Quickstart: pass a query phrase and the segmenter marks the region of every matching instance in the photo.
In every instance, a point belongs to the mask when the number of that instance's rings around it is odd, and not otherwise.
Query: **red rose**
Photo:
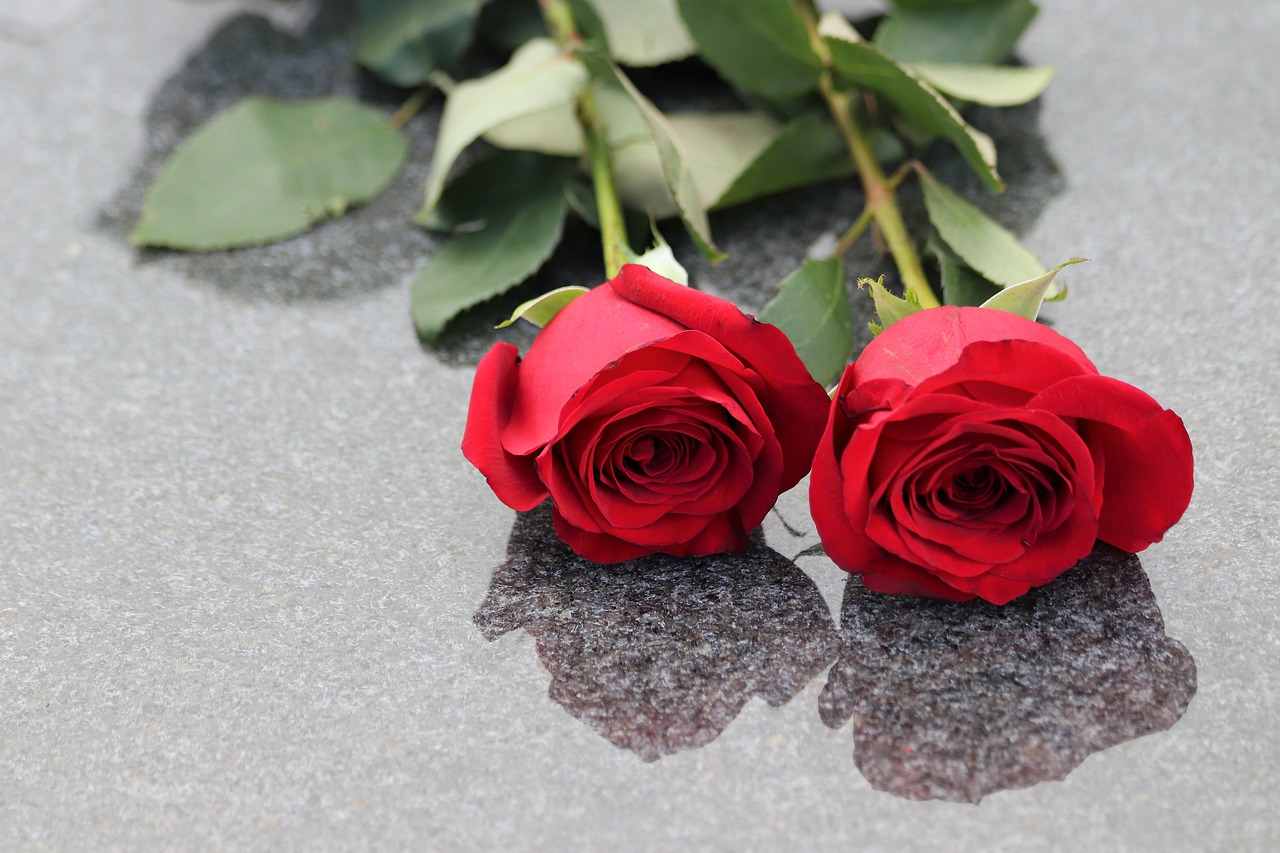
[[[1100,374],[1075,344],[1048,328],[1006,311],[948,307],[914,313],[879,334],[842,378],[814,464],[809,503],[827,554],[846,571],[861,572],[869,590],[964,600],[975,596],[1002,604],[1054,578],[1091,552],[1096,538],[1133,553],[1159,540],[1188,506],[1193,485],[1191,444],[1180,419],[1139,389]]]
[[[497,343],[478,366],[462,448],[465,455],[486,477],[497,497],[515,510],[529,510],[550,496],[556,533],[579,554],[605,564],[656,552],[684,556],[742,550],[779,493],[794,486],[808,471],[829,403],[781,331],[744,315],[729,302],[674,283],[641,266],[629,265],[615,278],[570,303],[541,332],[522,362],[512,344]]]

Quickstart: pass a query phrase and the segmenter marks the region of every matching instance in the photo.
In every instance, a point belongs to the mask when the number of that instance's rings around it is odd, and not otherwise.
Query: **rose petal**
[[[504,449],[502,438],[516,393],[519,358],[517,349],[507,342],[494,345],[478,365],[469,406],[462,447],[463,455],[483,473],[496,496],[508,506],[519,511],[531,510],[548,496],[548,490],[539,478],[533,458],[510,453]]]
[[[744,315],[731,303],[669,281],[640,265],[627,265],[610,284],[622,297],[671,319],[682,326],[702,332],[719,342],[765,380],[757,391],[780,446],[785,449],[780,490],[786,490],[795,485],[809,470],[815,448],[823,429],[828,401],[821,387],[813,380],[788,339],[779,329]]]
[[[683,331],[682,327],[668,318],[619,297],[606,283],[571,302],[540,332],[521,366],[521,380],[504,436],[504,446],[513,453],[526,454],[548,442],[557,431],[563,405],[598,372],[630,350]]]
[[[1076,344],[1045,326],[1009,312],[969,307],[946,306],[912,314],[888,327],[868,344],[854,365],[857,385],[876,380],[898,379],[914,386],[940,374],[957,364],[968,347],[976,342],[997,341],[1019,341],[1042,345],[1068,356],[1086,372],[1097,373],[1096,369]],[[1017,370],[1023,370],[1024,364],[1016,363]]]
[[[1087,422],[1079,428],[1104,459],[1106,473],[1099,523],[1099,538],[1133,554],[1160,540],[1166,531],[1179,520],[1189,503],[1193,487],[1193,453],[1190,439],[1180,418],[1140,390],[1119,380],[1100,376],[1086,376],[1062,381],[1040,393],[1028,405]]]

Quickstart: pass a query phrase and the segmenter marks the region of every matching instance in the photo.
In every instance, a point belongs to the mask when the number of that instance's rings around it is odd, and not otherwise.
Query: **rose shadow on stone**
[[[352,64],[353,5],[345,0],[325,0],[299,36],[284,32],[263,15],[244,12],[229,19],[158,89],[147,112],[144,151],[130,179],[99,212],[97,226],[123,243],[138,219],[147,192],[176,147],[219,111],[252,94],[295,100],[333,95],[357,98],[392,112],[409,94],[381,83]],[[139,263],[158,264],[236,298],[289,302],[339,299],[405,285],[444,239],[411,224],[420,205],[442,107],[436,98],[405,128],[411,146],[405,167],[382,196],[300,236],[265,246],[209,253],[139,250]],[[850,179],[792,191],[711,215],[714,236],[731,259],[714,266],[700,258],[677,221],[664,222],[661,228],[698,286],[733,300],[754,314],[775,294],[778,282],[801,264],[810,245],[824,233],[839,233],[861,210],[863,201]],[[1007,110],[978,109],[970,114],[971,122],[994,137],[1009,190],[1001,196],[985,191],[953,149],[937,144],[925,156],[929,167],[1016,233],[1026,230],[1063,182],[1038,130],[1038,103]],[[447,364],[474,365],[497,338],[525,347],[533,334],[523,323],[497,332],[493,330],[523,299],[565,284],[596,284],[603,275],[597,235],[572,217],[566,225],[566,240],[538,275],[509,293],[463,313],[428,351]],[[663,109],[734,108],[736,99],[695,61],[634,73],[649,94]],[[871,300],[852,288],[857,277],[884,274],[892,285],[893,268],[865,238],[845,259],[853,300],[857,350],[868,341]],[[489,70],[499,58],[480,55],[469,60],[463,77]],[[905,213],[914,225],[924,222],[921,206],[904,192]]]
[[[820,699],[821,719],[834,729],[853,719],[854,763],[875,788],[907,798],[978,802],[992,792],[1064,778],[1090,754],[1138,737],[1167,729],[1180,719],[1197,690],[1195,661],[1181,644],[1165,635],[1160,612],[1138,558],[1100,543],[1091,555],[1057,580],[1001,607],[975,601],[958,603],[874,594],[851,576],[846,588],[842,612],[840,659],[831,670]]]
[[[548,504],[518,516],[510,538],[507,559],[496,569],[487,595],[473,621],[490,640],[521,627],[535,638],[539,658],[552,677],[548,697],[606,739],[650,762],[673,752],[705,746],[727,727],[753,695],[776,707],[788,701],[836,658],[835,630],[825,602],[810,579],[791,562],[764,545],[758,531],[746,553],[693,559],[652,556],[616,565],[599,565],[579,558],[554,537]]]

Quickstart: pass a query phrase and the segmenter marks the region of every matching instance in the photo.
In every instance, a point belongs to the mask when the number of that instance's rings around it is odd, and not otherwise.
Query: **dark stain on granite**
[[[841,651],[820,698],[821,719],[833,729],[853,720],[854,763],[874,787],[906,798],[978,802],[992,792],[1064,778],[1089,755],[1134,738],[1168,729],[1181,718],[1196,691],[1196,666],[1182,644],[1166,636],[1159,609],[1138,558],[1100,543],[1091,556],[1053,582],[1001,607],[978,602],[954,603],[870,593],[853,577],[846,586],[840,630]]]
[[[473,620],[489,640],[520,628],[534,637],[541,662],[552,676],[549,697],[604,738],[650,762],[673,752],[704,746],[720,734],[754,695],[774,706],[782,706],[835,659],[836,633],[826,603],[810,579],[794,564],[764,545],[758,531],[746,553],[692,559],[652,556],[617,565],[598,565],[577,557],[554,537],[548,505],[517,517],[509,542],[507,559],[496,569],[487,595]]]

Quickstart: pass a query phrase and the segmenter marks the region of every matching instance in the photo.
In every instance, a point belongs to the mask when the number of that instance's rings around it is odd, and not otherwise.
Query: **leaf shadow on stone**
[[[381,84],[352,61],[353,5],[342,0],[325,0],[298,35],[281,30],[265,15],[241,12],[225,21],[156,92],[147,111],[143,153],[127,183],[98,212],[97,227],[124,242],[137,222],[147,193],[172,153],[206,121],[251,94],[291,101],[338,95],[386,109],[388,115],[406,98],[407,92]],[[259,247],[198,253],[143,248],[136,253],[140,263],[161,265],[237,298],[284,302],[327,300],[360,295],[404,282],[439,243],[439,238],[412,225],[411,218],[419,207],[441,105],[436,98],[404,129],[410,145],[406,166],[379,197],[297,237]]]
[[[956,603],[870,593],[852,576],[846,586],[840,627],[841,651],[820,697],[821,720],[833,729],[853,720],[854,763],[874,788],[910,799],[978,802],[989,793],[1063,779],[1089,755],[1129,740],[1168,729],[1181,718],[1196,691],[1196,666],[1182,644],[1165,635],[1162,617],[1138,558],[1100,543],[1090,556],[1055,581],[1001,607],[980,602]]]
[[[579,558],[555,538],[548,504],[518,516],[509,541],[507,559],[496,569],[487,596],[473,618],[476,625],[490,640],[520,628],[535,638],[539,658],[552,677],[548,697],[604,738],[650,762],[673,752],[701,747],[716,738],[754,695],[777,707],[787,702],[835,659],[835,631],[826,603],[810,579],[790,561],[764,545],[758,532],[746,553],[691,559],[656,555],[616,565],[599,565]]]

